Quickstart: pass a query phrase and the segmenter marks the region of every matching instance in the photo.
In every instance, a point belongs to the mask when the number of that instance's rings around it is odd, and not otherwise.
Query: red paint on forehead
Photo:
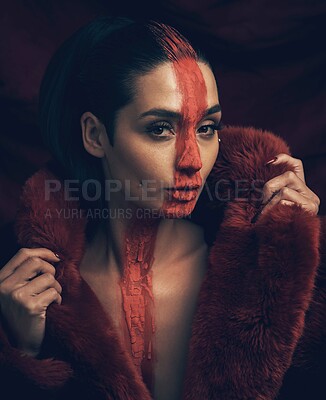
[[[198,57],[195,51],[191,45],[184,36],[172,27],[164,24],[153,21],[148,27],[153,34],[157,42],[166,54],[170,61],[177,61],[184,57],[188,57],[197,60]]]

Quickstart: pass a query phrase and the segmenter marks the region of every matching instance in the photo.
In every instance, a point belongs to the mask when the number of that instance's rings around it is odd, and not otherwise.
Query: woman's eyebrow
[[[152,116],[169,118],[174,119],[180,119],[182,115],[178,112],[172,111],[172,110],[156,108],[153,108],[141,114],[140,115],[137,119],[141,119],[147,116]],[[209,115],[220,112],[221,108],[220,104],[217,104],[209,108],[202,114],[202,118]]]
[[[221,108],[220,104],[217,104],[213,106],[208,109],[203,113],[203,117],[213,114],[220,112],[221,112]]]

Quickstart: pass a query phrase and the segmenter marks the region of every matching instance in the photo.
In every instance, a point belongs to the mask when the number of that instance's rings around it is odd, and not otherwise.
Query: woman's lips
[[[167,191],[169,200],[173,199],[177,201],[189,201],[194,200],[198,196],[199,188],[177,188],[179,189],[174,188],[170,188],[165,190]]]

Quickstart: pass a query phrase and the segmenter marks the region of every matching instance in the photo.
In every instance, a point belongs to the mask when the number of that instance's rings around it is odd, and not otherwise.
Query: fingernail
[[[60,256],[56,253],[54,251],[54,255],[61,261],[61,260]]]
[[[276,155],[275,157],[267,162],[266,163],[265,165],[268,165],[274,163],[277,159]]]

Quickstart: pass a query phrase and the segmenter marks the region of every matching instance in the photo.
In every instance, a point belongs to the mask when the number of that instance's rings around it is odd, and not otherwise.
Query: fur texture
[[[323,376],[326,362],[326,278],[324,256],[325,243],[324,224],[321,217],[312,216],[297,206],[277,205],[252,222],[260,206],[259,193],[265,182],[289,169],[286,165],[271,167],[264,163],[280,152],[290,153],[288,146],[276,135],[251,128],[229,127],[220,134],[221,144],[219,156],[209,178],[206,194],[202,195],[194,214],[211,237],[208,272],[201,288],[194,320],[182,400],[261,400],[322,399]],[[110,319],[104,313],[95,295],[79,275],[78,266],[84,252],[86,219],[78,217],[64,219],[55,210],[78,208],[78,204],[65,201],[62,191],[57,192],[48,200],[44,201],[44,181],[56,177],[47,169],[43,169],[30,178],[25,185],[16,224],[18,244],[23,247],[46,247],[60,254],[62,260],[57,267],[57,278],[63,287],[63,302],[60,306],[53,304],[48,308],[46,336],[40,358],[24,357],[9,343],[4,331],[0,328],[0,378],[3,392],[9,390],[8,400],[23,396],[35,399],[87,399],[148,400],[152,397],[138,376],[130,359],[121,346]],[[216,187],[219,194],[213,199],[207,193],[216,193]]]

